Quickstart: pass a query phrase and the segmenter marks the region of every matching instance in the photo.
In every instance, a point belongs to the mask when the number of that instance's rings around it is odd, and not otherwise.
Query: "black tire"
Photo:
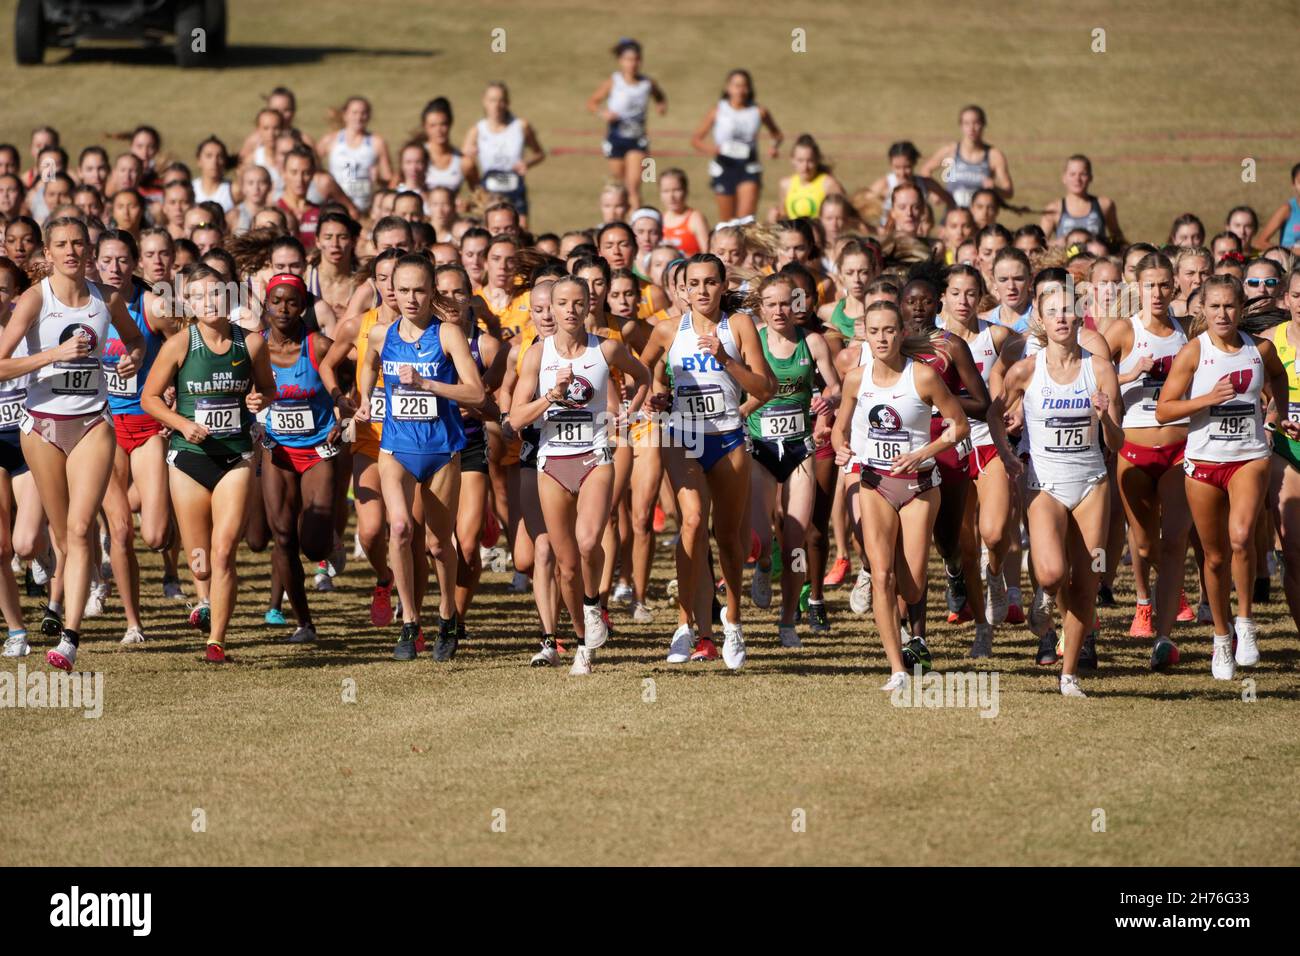
[[[208,46],[209,52],[219,57],[223,55],[227,48],[228,31],[227,20],[227,5],[226,0],[206,0],[206,15],[208,24],[209,36]]]
[[[177,5],[174,23],[174,29],[176,34],[175,47],[175,57],[177,65],[183,68],[190,68],[209,64],[213,56],[212,41],[205,15],[206,7],[205,0],[182,0]],[[193,34],[197,29],[205,32],[204,48],[203,52],[196,52],[193,47]]]
[[[20,0],[17,9],[15,21],[15,54],[17,63],[21,65],[33,65],[42,63],[46,41],[46,26],[43,9],[42,0]]]

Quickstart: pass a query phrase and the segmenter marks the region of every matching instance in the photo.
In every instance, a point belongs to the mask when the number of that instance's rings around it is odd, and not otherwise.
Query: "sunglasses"
[[[1263,286],[1267,288],[1273,288],[1279,285],[1280,280],[1274,277],[1266,278],[1259,278],[1254,277],[1244,280],[1244,284],[1249,287],[1256,288]]]

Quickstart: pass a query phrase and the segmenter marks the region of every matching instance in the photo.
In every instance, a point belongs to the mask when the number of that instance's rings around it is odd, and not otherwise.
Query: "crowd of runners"
[[[621,40],[612,70],[586,104],[604,125],[608,178],[592,185],[593,227],[548,233],[529,211],[529,174],[547,152],[500,82],[485,88],[480,115],[456,141],[452,103],[437,97],[421,110],[418,135],[399,146],[373,131],[368,100],[352,96],[318,139],[297,128],[293,92],[274,89],[242,142],[169,143],[150,125],[74,153],[53,127],[36,128],[26,149],[0,144],[0,609],[7,623],[6,658],[31,652],[20,593],[45,596],[39,628],[50,666],[74,669],[85,617],[122,610],[125,646],[149,641],[142,605],[139,548],[160,553],[165,597],[185,600],[212,663],[266,633],[231,633],[240,548],[272,552],[266,624],[292,644],[316,641],[310,593],[330,589],[349,559],[371,566],[370,622],[395,631],[394,659],[450,661],[469,628],[494,629],[473,607],[486,557],[535,600],[540,640],[519,639],[520,660],[586,675],[621,618],[662,625],[667,662],[746,663],[746,638],[793,649],[834,629],[879,636],[894,691],[932,663],[926,636],[940,620],[968,640],[971,659],[999,655],[998,634],[1026,626],[1038,640],[1035,662],[1059,667],[1060,693],[1081,698],[1079,674],[1099,667],[1099,643],[1146,640],[1154,670],[1178,665],[1177,624],[1221,680],[1261,659],[1252,608],[1273,599],[1273,573],[1300,629],[1300,275],[1300,163],[1292,171],[1291,194],[1265,221],[1244,205],[1210,225],[1183,213],[1155,243],[1129,241],[1112,198],[1094,194],[1088,157],[1063,157],[1062,192],[1039,207],[1014,206],[1013,158],[986,141],[983,109],[962,107],[957,138],[926,156],[909,141],[889,146],[884,176],[858,188],[836,179],[812,134],[787,139],[745,70],[734,70],[692,136],[715,206],[691,202],[703,178],[665,164],[645,183],[649,111],[667,111],[667,93],[643,71],[639,44]],[[1113,581],[1128,562],[1137,599],[1126,634],[1101,634],[1096,609],[1115,605]],[[774,209],[759,209],[764,163],[789,161]],[[946,607],[926,606],[932,546],[942,561]],[[668,533],[675,563],[664,601],[651,573]],[[998,222],[1006,208],[1042,218],[1013,231]],[[828,592],[843,585],[850,598],[833,621]]]

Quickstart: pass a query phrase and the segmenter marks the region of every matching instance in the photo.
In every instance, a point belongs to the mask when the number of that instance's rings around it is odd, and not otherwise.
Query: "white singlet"
[[[378,155],[373,143],[373,135],[364,134],[361,141],[356,147],[347,144],[348,135],[346,130],[339,130],[329,153],[328,164],[329,171],[343,191],[362,213],[369,211],[374,187],[371,173],[377,163]]]
[[[967,343],[977,370],[988,387],[993,368],[998,356],[992,334],[993,323],[978,319],[979,332],[976,337]],[[988,446],[993,444],[989,427],[985,421],[974,418],[969,419],[970,432],[969,439],[972,447]]]
[[[1200,358],[1188,395],[1192,397],[1208,394],[1223,377],[1230,376],[1238,396],[1229,402],[1204,409],[1191,415],[1185,459],[1212,462],[1236,462],[1268,457],[1271,445],[1266,441],[1260,395],[1264,382],[1264,366],[1257,348],[1249,335],[1239,332],[1242,346],[1236,353],[1224,352],[1212,344],[1208,332],[1202,332],[1197,339],[1200,344]]]
[[[1180,326],[1175,321],[1172,334],[1160,336],[1147,331],[1139,312],[1129,318],[1134,338],[1131,350],[1118,365],[1117,370],[1121,377],[1132,370],[1143,356],[1150,356],[1153,360],[1152,367],[1135,380],[1120,385],[1121,398],[1124,404],[1123,428],[1161,427],[1155,416],[1157,398],[1176,354],[1188,341]],[[1187,425],[1189,420],[1184,418],[1167,424]]]
[[[722,157],[734,160],[749,160],[754,156],[757,139],[762,120],[759,108],[753,105],[736,110],[725,97],[717,103],[712,135]]]
[[[611,75],[612,86],[607,101],[607,109],[619,118],[615,124],[617,134],[625,139],[638,140],[645,135],[645,122],[651,90],[651,80],[647,77],[641,77],[634,83],[628,83],[618,70]]]
[[[458,150],[452,149],[452,156],[447,166],[440,168],[435,166],[431,159],[426,173],[425,186],[425,192],[441,187],[449,189],[454,195],[458,193],[464,181],[464,173],[461,163],[462,155]]]
[[[735,379],[725,371],[716,358],[700,350],[698,344],[700,334],[694,330],[692,313],[688,311],[682,317],[668,353],[668,366],[674,392],[673,415],[686,431],[708,434],[721,434],[742,428],[742,420],[739,412],[741,390]],[[740,361],[739,350],[729,326],[729,315],[723,314],[715,331],[725,351],[733,361]]]
[[[932,408],[919,397],[914,380],[916,363],[908,357],[897,381],[889,386],[876,385],[873,380],[874,356],[862,365],[862,377],[851,426],[850,445],[856,460],[866,467],[886,472],[891,471],[895,458],[923,447],[931,441],[930,434]],[[927,472],[936,465],[932,458],[924,460],[918,467],[918,472]]]
[[[267,154],[265,147],[259,144],[255,149],[252,157],[254,165],[259,165],[267,171],[271,179],[271,189],[266,201],[272,205],[282,194],[284,189],[283,175],[276,167],[273,160]]]
[[[225,212],[230,212],[236,205],[233,197],[231,184],[227,181],[222,181],[215,192],[209,194],[204,192],[201,177],[195,177],[192,181],[192,186],[194,190],[196,205],[208,201],[213,201],[219,204]]]
[[[610,369],[601,349],[601,337],[588,333],[586,350],[576,358],[565,358],[558,353],[552,335],[544,339],[538,382],[538,395],[544,395],[555,386],[558,372],[566,367],[572,368],[573,376],[567,388],[565,404],[551,404],[544,414],[540,426],[539,457],[583,455],[608,448],[606,415]]]
[[[493,132],[488,121],[485,117],[477,122],[477,164],[481,180],[488,191],[496,193],[516,192],[524,180],[514,170],[515,165],[522,160],[525,146],[524,125],[522,119],[514,118],[503,130]]]
[[[1033,469],[1039,483],[1045,485],[1085,481],[1097,475],[1106,475],[1106,468],[1099,432],[1099,421],[1090,398],[1098,388],[1090,353],[1083,349],[1079,370],[1073,381],[1063,384],[1054,380],[1049,372],[1046,351],[1035,356],[1035,367],[1023,397],[1025,427]]]
[[[86,357],[68,362],[56,362],[41,368],[30,376],[27,397],[27,410],[51,415],[84,416],[102,410],[107,402],[107,390],[99,367],[110,320],[108,307],[95,283],[87,283],[89,301],[82,308],[73,308],[56,299],[47,276],[41,283],[42,303],[39,317],[26,334],[28,355],[58,347],[64,341],[80,331],[90,340],[90,352]]]

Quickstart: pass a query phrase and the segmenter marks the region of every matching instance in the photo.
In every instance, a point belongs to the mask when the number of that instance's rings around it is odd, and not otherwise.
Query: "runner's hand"
[[[672,397],[670,393],[666,392],[659,392],[650,396],[647,400],[646,404],[655,412],[666,412],[671,408],[672,402]]]
[[[1091,399],[1092,405],[1099,419],[1106,415],[1110,406],[1110,400],[1109,395],[1099,389],[1092,394]]]
[[[348,395],[340,395],[335,404],[339,417],[344,419],[354,417],[357,411],[357,406]]]
[[[180,431],[185,440],[196,445],[201,445],[209,435],[209,430],[203,426],[193,422],[188,422]]]
[[[366,422],[371,421],[371,410],[369,397],[364,397],[356,408],[352,417],[356,420]]]
[[[406,364],[399,366],[398,377],[400,384],[407,386],[413,386],[420,387],[423,383],[423,378],[412,365]]]
[[[264,395],[254,387],[246,395],[245,403],[250,412],[256,414],[266,407],[268,403]]]
[[[53,349],[55,360],[61,362],[66,362],[87,357],[90,353],[90,343],[87,337],[79,333],[71,336]]]
[[[133,375],[138,369],[134,359],[129,353],[123,354],[116,367],[116,371],[119,376],[123,378],[127,378]]]
[[[1237,393],[1228,375],[1225,375],[1218,380],[1215,386],[1209,394],[1214,400],[1212,404],[1222,404],[1231,400]]]
[[[835,461],[837,466],[841,468],[849,463],[852,458],[852,449],[846,446],[837,450],[835,454]]]
[[[920,469],[920,465],[926,460],[926,456],[922,454],[920,450],[916,450],[895,458],[891,467],[891,473],[895,475],[906,473],[917,473]]]

